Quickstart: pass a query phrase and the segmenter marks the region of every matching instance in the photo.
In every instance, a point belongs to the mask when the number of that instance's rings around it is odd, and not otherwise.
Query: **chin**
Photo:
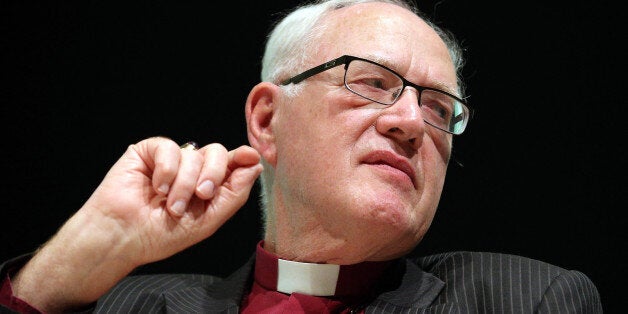
[[[414,209],[410,204],[412,203],[404,200],[399,196],[389,192],[388,195],[379,196],[377,199],[367,203],[367,207],[363,209],[368,213],[368,219],[372,221],[372,223],[379,224],[386,226],[393,227],[396,229],[404,229],[414,224]]]
[[[422,239],[430,223],[430,219],[425,215],[419,214],[419,210],[415,208],[399,206],[378,206],[371,208],[368,221],[364,227],[365,234],[368,234],[368,240],[377,246],[378,253],[375,256],[381,260],[386,260],[399,257],[411,251]]]

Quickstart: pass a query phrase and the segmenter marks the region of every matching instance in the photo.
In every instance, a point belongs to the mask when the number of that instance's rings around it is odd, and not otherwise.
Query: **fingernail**
[[[167,194],[169,190],[169,185],[167,184],[162,184],[158,189],[158,191],[164,194]]]
[[[209,180],[204,180],[197,188],[197,190],[203,195],[207,197],[212,197],[214,193],[214,186],[213,182]]]
[[[186,207],[186,202],[183,200],[177,200],[171,207],[171,211],[180,216],[184,214]]]

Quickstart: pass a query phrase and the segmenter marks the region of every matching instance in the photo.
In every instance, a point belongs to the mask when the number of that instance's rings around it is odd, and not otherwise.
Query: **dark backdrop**
[[[263,42],[274,13],[290,7],[295,1],[265,1],[212,4],[208,1],[65,1],[52,4],[15,0],[1,2],[1,110],[2,146],[0,192],[0,220],[2,224],[0,260],[30,251],[45,241],[79,208],[128,145],[150,136],[165,135],[180,143],[193,139],[202,145],[221,141],[229,150],[246,143],[243,104],[250,88],[258,82]],[[466,133],[457,138],[442,201],[431,230],[415,252],[419,255],[451,250],[480,250],[520,254],[586,273],[598,285],[605,309],[610,312],[619,305],[626,273],[624,224],[617,216],[627,209],[625,198],[625,155],[617,138],[625,102],[625,83],[615,75],[625,63],[625,55],[614,43],[626,39],[617,9],[599,6],[515,3],[500,5],[454,0],[448,1],[421,1],[420,7],[439,23],[453,31],[467,48],[466,78],[470,103],[476,113]],[[256,188],[248,204],[213,237],[169,259],[140,268],[138,272],[199,272],[226,275],[246,259],[261,236]]]

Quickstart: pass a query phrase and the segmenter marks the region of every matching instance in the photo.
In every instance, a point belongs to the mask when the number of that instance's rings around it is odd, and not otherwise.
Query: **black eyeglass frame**
[[[342,56],[314,67],[303,72],[288,79],[281,81],[280,85],[287,85],[291,83],[297,84],[306,79],[327,70],[344,64],[345,76],[343,79],[345,87],[354,94],[377,103],[385,105],[393,105],[400,97],[406,87],[410,86],[416,89],[419,93],[419,98],[418,105],[421,106],[421,100],[420,102],[421,93],[425,90],[429,90],[441,93],[449,96],[453,98],[466,108],[468,113],[467,123],[472,114],[471,108],[461,99],[457,96],[445,91],[435,88],[418,85],[408,80],[404,77],[388,67],[367,59],[349,55],[344,55]],[[350,62],[355,60],[358,60],[370,63],[381,67],[389,71],[401,79],[403,84],[401,89],[394,99],[391,103],[386,103],[369,98],[357,93],[346,85],[346,72]],[[451,134],[458,135],[462,133],[454,133],[434,125],[428,121],[424,121],[427,123],[438,129]],[[455,124],[463,118],[463,115],[454,116],[452,123]]]

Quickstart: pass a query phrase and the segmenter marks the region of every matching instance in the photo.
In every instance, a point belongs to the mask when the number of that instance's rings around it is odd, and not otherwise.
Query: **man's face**
[[[291,100],[278,103],[272,122],[277,152],[274,193],[276,225],[269,233],[276,253],[285,258],[306,261],[345,264],[368,260],[385,260],[405,254],[420,241],[433,219],[443,185],[450,152],[451,136],[424,123],[417,100],[418,92],[408,87],[394,105],[385,107],[366,100],[348,91],[343,85],[344,68],[340,66],[309,78],[298,84],[304,84],[302,94]],[[346,54],[373,60],[390,67],[415,84],[456,91],[456,75],[446,47],[437,34],[415,15],[394,5],[378,3],[369,3],[338,9],[324,20],[330,24],[305,70]]]

